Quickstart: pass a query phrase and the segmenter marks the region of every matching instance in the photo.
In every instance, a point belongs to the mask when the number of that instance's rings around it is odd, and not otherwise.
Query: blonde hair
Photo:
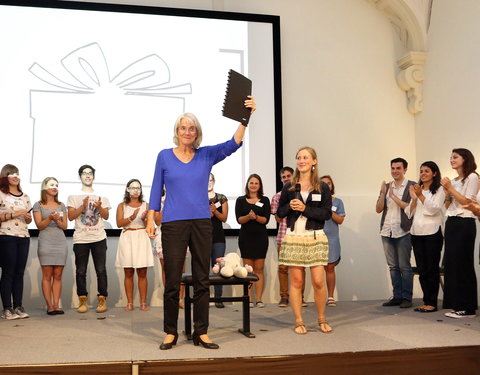
[[[311,170],[310,179],[311,186],[314,188],[312,190],[321,191],[321,182],[318,173],[318,168],[314,165]],[[311,156],[313,160],[318,161],[316,151],[310,147],[306,146],[299,149],[294,157],[297,158],[300,151],[306,150]],[[289,190],[295,190],[295,185],[299,183],[300,177],[300,172],[296,166],[294,173],[291,184]]]
[[[174,126],[174,132],[173,141],[176,146],[180,145],[179,144],[178,135],[178,129],[182,120],[184,119],[191,123],[196,129],[197,136],[196,137],[193,144],[193,148],[197,149],[200,145],[202,141],[202,129],[200,124],[197,118],[194,114],[190,113],[185,113],[181,115],[177,118],[177,119]]]
[[[47,177],[42,181],[41,188],[41,196],[40,203],[45,204],[47,203],[47,199],[46,186],[49,181],[52,180],[56,181],[58,185],[58,181],[56,178],[52,177]],[[57,195],[54,196],[54,200],[56,203],[60,203],[58,200],[58,193],[57,191]]]

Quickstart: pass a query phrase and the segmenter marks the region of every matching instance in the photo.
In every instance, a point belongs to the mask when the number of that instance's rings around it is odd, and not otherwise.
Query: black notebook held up
[[[238,121],[244,125],[248,124],[251,113],[251,109],[244,107],[244,101],[251,95],[252,89],[252,81],[241,74],[233,70],[229,70],[228,79],[222,114],[226,117]]]

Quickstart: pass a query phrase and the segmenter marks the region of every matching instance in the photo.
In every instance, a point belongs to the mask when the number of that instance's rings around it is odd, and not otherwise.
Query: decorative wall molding
[[[433,0],[367,0],[387,17],[396,31],[407,52],[407,54],[400,58],[397,62],[400,71],[397,75],[397,83],[402,90],[406,91],[407,99],[407,107],[410,113],[415,114],[420,113],[423,109],[422,84],[424,80],[424,66],[427,56],[427,35],[430,19],[430,13]]]
[[[427,57],[427,53],[423,52],[415,52],[411,51],[397,61],[400,71],[397,75],[397,84],[402,90],[406,92],[407,98],[407,105],[408,111],[414,115],[420,113],[423,109],[423,91],[424,71],[424,67]]]

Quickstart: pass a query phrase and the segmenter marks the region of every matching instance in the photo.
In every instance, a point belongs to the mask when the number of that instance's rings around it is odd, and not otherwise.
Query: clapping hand
[[[415,184],[410,187],[414,186],[413,187],[414,191],[417,197],[420,198],[423,194],[422,190],[422,186],[419,185],[419,184]]]
[[[100,210],[102,208],[102,204],[101,197],[99,197],[97,202],[96,200],[93,204],[94,207],[98,210]]]
[[[418,199],[414,186],[415,185],[410,185],[409,189],[409,193],[412,200],[414,200]]]
[[[250,210],[248,214],[249,219],[252,220],[256,220],[257,218],[257,216],[253,210]]]

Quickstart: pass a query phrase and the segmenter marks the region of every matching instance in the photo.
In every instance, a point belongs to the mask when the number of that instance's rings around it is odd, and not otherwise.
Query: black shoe
[[[167,350],[172,349],[173,346],[176,345],[178,338],[178,333],[177,333],[173,335],[175,336],[174,337],[173,341],[172,341],[168,343],[162,343],[159,348],[161,349],[159,350]]]
[[[193,338],[193,342],[195,346],[199,346],[201,344],[204,348],[211,349],[219,349],[219,345],[212,342],[213,343],[208,343],[203,341],[200,337],[201,336],[197,335],[194,333],[192,337]]]
[[[402,302],[404,300],[397,298],[393,298],[388,301],[382,304],[382,306],[388,307],[391,306],[399,306]]]
[[[55,314],[58,315],[63,315],[64,313],[64,311],[60,309],[59,310],[55,310]]]
[[[56,310],[51,310],[53,311],[48,311],[46,312],[48,316],[49,315],[57,315],[57,314]]]
[[[399,307],[402,308],[408,308],[412,307],[412,302],[411,300],[403,299],[400,304]]]
[[[223,308],[225,307],[223,303],[224,302],[215,302],[215,307],[218,308]]]
[[[439,310],[435,307],[434,309],[427,309],[423,307],[418,307],[414,309],[414,311],[424,313],[429,313],[438,311]]]

